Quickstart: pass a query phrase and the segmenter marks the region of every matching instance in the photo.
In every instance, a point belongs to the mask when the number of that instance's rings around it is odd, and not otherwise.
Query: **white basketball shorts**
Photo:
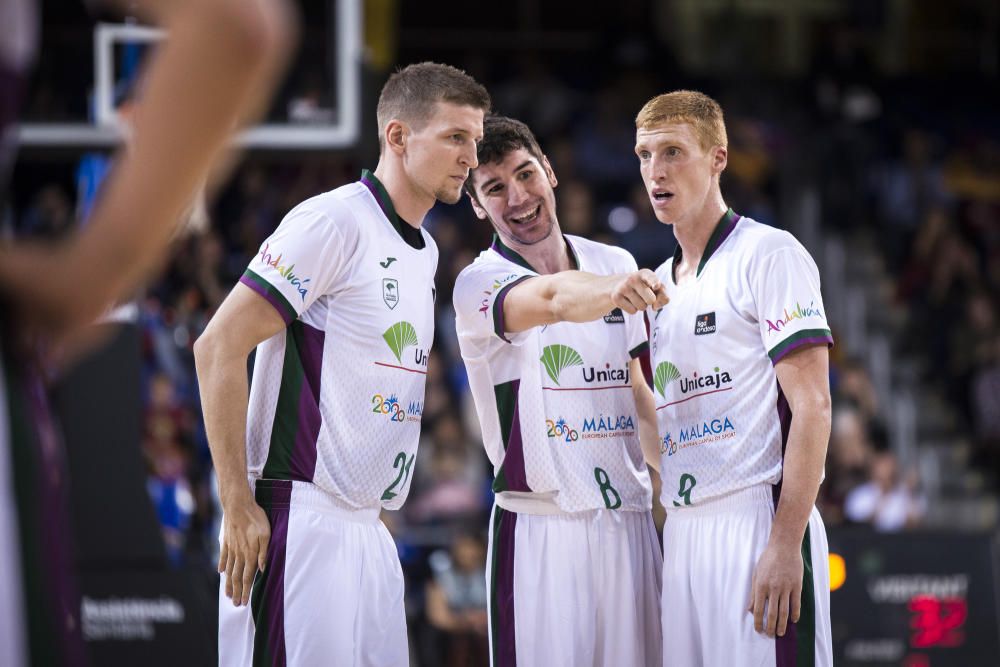
[[[409,663],[404,604],[404,581],[394,542],[378,516],[379,509],[351,510],[343,507],[334,498],[309,483],[272,480],[256,480],[255,497],[270,519],[271,532],[265,571],[255,578],[248,606],[235,607],[225,595],[224,578],[220,578],[219,611],[219,665],[228,667],[333,665],[355,667],[404,667]]]
[[[490,591],[489,628],[492,667],[556,667],[565,665],[595,667],[651,667],[659,664],[661,653],[659,610],[661,553],[650,512],[620,512],[604,509],[568,514],[540,515],[510,512],[495,505],[491,522],[487,583]]]
[[[753,571],[769,539],[775,507],[772,485],[758,485],[693,507],[669,508],[663,534],[664,545],[662,610],[663,638],[663,667],[832,667],[828,550],[825,528],[817,510],[813,508],[802,544],[804,575],[799,623],[790,623],[783,637],[770,638],[755,631],[752,613],[748,612]]]

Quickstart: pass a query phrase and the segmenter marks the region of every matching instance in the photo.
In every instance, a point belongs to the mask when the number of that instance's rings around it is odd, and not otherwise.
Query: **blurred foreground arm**
[[[295,25],[285,0],[142,0],[129,6],[167,30],[168,37],[147,62],[128,149],[121,151],[86,228],[58,245],[14,244],[0,249],[0,289],[29,322],[53,332],[87,324],[117,299],[129,294],[150,270],[163,251],[194,196],[216,166],[235,132],[258,116],[268,100],[295,38]]]

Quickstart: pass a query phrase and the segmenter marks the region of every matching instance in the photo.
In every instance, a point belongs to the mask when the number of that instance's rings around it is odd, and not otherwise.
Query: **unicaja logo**
[[[573,349],[567,346],[559,344],[554,344],[544,348],[540,360],[545,368],[549,376],[556,385],[559,385],[559,378],[562,370],[567,367],[574,366],[583,366],[583,360],[579,354]]]
[[[680,377],[680,372],[672,363],[666,361],[659,363],[654,373],[654,386],[661,396],[665,398],[666,387],[675,380]]]
[[[404,321],[401,321],[388,328],[383,334],[383,338],[394,355],[398,362],[402,363],[402,359],[403,353],[407,347],[414,346],[418,344],[417,334],[412,324]]]
[[[267,241],[261,250],[259,256],[262,263],[273,268],[297,290],[304,302],[308,289],[305,285],[312,279],[306,278],[304,279],[294,273],[294,263],[288,266],[282,265],[282,254],[279,253],[275,258],[269,251],[269,243]]]

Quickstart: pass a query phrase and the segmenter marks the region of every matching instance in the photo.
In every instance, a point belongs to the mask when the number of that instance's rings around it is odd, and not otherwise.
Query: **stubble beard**
[[[463,191],[462,186],[458,185],[454,191],[443,187],[435,191],[434,195],[437,200],[450,205],[457,204],[461,199],[462,193]]]

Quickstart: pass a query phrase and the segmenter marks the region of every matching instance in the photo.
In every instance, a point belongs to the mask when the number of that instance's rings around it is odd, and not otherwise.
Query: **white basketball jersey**
[[[523,258],[495,237],[493,245],[461,272],[455,284],[454,299],[459,342],[483,432],[483,442],[496,474],[494,487],[502,507],[507,499],[530,499],[549,505],[554,511],[573,512],[595,509],[648,510],[651,505],[651,486],[639,443],[639,428],[628,364],[647,347],[643,314],[625,315],[618,309],[590,323],[560,323],[509,335],[503,325],[503,301],[512,286],[538,275]],[[636,271],[636,262],[626,251],[572,236],[564,236],[580,270],[602,275]]]
[[[720,222],[708,243],[695,278],[678,287],[673,278],[673,266],[680,260],[680,250],[656,271],[670,298],[668,305],[651,315],[650,341],[661,455],[662,501],[665,507],[691,505],[762,483],[778,484],[781,478],[784,446],[792,417],[772,365],[802,346],[833,343],[821,296],[818,269],[807,251],[791,234],[736,215],[730,209]]]
[[[428,233],[420,229],[423,247],[418,250],[403,239],[406,223],[399,219],[383,186],[367,171],[360,181],[309,199],[290,211],[250,264],[241,281],[267,299],[289,324],[288,329],[260,344],[256,354],[247,425],[247,463],[252,476],[311,482],[352,507],[398,508],[407,496],[419,434],[428,357],[434,330],[434,277],[439,253]]]

